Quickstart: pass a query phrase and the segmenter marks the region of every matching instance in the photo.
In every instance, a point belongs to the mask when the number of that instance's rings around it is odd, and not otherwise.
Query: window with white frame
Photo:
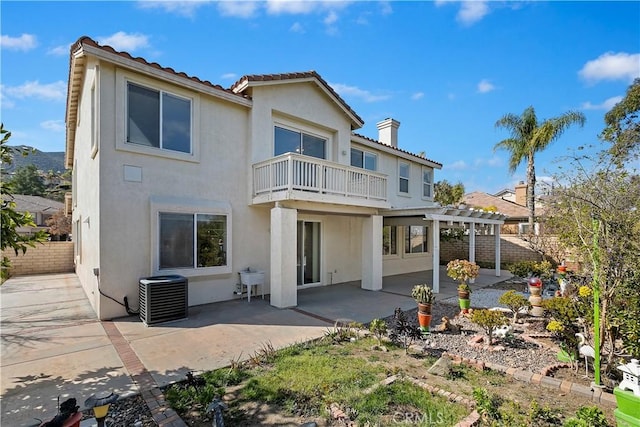
[[[373,153],[354,148],[351,148],[351,166],[359,167],[365,169],[373,171],[377,171],[377,155]]]
[[[274,156],[286,153],[297,153],[322,159],[326,159],[326,139],[306,133],[277,126],[275,126],[274,135]]]
[[[185,153],[192,153],[191,128],[192,122],[191,117],[192,113],[191,100],[183,97],[160,90],[150,88],[131,82],[127,82],[127,116],[126,139],[128,143]]]
[[[423,168],[422,174],[423,176],[423,198],[429,198],[433,197],[433,171],[428,168]]]
[[[383,255],[398,255],[397,244],[397,226],[383,226],[383,246],[382,244],[383,251]]]
[[[227,266],[227,215],[222,215],[199,213],[159,212],[159,269],[192,269]]]
[[[409,193],[409,184],[410,166],[408,163],[400,162],[398,166],[399,186],[399,193]]]
[[[405,253],[428,253],[428,228],[425,226],[405,226],[405,247],[404,249]]]

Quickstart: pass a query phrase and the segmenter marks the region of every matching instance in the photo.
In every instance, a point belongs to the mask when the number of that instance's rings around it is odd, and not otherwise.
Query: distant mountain
[[[23,156],[18,153],[14,156],[12,165],[8,166],[2,165],[6,172],[10,172],[18,168],[32,164],[42,171],[47,172],[51,170],[61,173],[65,171],[64,160],[65,152],[43,152],[36,149],[32,152],[30,147],[26,146],[14,147],[11,148],[24,148],[30,152],[27,156]]]

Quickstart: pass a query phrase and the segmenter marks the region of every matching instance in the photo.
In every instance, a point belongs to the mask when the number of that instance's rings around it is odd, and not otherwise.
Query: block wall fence
[[[500,248],[502,265],[513,262],[526,260],[537,261],[543,260],[542,254],[530,248],[529,243],[517,236],[501,235],[501,239]],[[451,260],[456,259],[469,259],[469,241],[468,236],[464,236],[462,240],[446,241],[441,241],[440,246],[440,263],[446,263]],[[493,263],[495,260],[495,236],[491,235],[476,235],[476,240],[475,261]]]
[[[35,247],[28,247],[26,254],[19,253],[16,257],[14,250],[6,250],[2,252],[2,256],[6,256],[11,260],[10,276],[19,276],[36,274],[63,273],[74,272],[74,246],[73,242],[63,241],[62,242],[52,241],[53,242],[36,243]]]

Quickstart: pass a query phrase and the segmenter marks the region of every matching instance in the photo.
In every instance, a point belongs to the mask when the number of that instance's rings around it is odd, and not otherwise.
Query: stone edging
[[[504,366],[499,364],[481,361],[474,359],[464,358],[458,355],[446,352],[442,354],[451,359],[454,364],[465,364],[473,367],[479,370],[489,369],[502,372],[520,381],[527,382],[558,390],[562,392],[581,395],[590,399],[595,403],[600,403],[612,406],[616,406],[616,400],[614,395],[597,387],[591,387],[571,382],[567,380],[561,380],[545,375],[561,368],[563,364],[556,364],[545,367],[540,373],[535,373],[528,371]]]

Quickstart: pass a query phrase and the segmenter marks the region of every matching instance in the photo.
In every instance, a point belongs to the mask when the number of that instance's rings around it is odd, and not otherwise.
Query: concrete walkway
[[[75,275],[66,274],[17,277],[9,280],[0,287],[1,325],[0,365],[1,373],[0,424],[14,426],[33,425],[35,418],[48,420],[56,415],[58,395],[61,401],[74,396],[81,406],[85,399],[96,392],[108,390],[124,396],[140,393],[151,407],[163,400],[158,388],[183,379],[188,371],[203,371],[227,366],[233,361],[244,360],[268,344],[280,348],[324,335],[337,319],[350,319],[365,323],[377,317],[388,317],[397,306],[407,310],[416,306],[409,294],[416,283],[430,283],[431,271],[385,277],[381,293],[361,290],[358,281],[324,287],[298,290],[298,307],[282,310],[270,306],[267,299],[240,300],[190,307],[188,319],[147,327],[136,316],[102,322],[97,319]],[[161,425],[184,425],[171,410],[160,407],[152,412]],[[474,287],[479,288],[508,279],[509,273],[497,278],[491,270],[483,270]],[[456,295],[456,285],[441,271],[441,293],[436,295],[438,300]]]

